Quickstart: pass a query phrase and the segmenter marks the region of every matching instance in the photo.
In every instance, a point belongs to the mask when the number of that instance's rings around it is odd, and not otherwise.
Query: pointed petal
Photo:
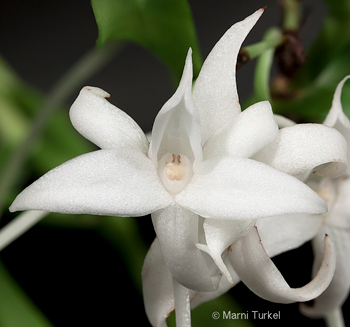
[[[336,89],[333,97],[332,106],[323,124],[334,128],[338,120],[342,125],[348,129],[350,129],[350,123],[348,118],[344,113],[342,108],[341,99],[341,95],[342,89],[345,83],[350,77],[350,75],[348,75],[340,81]]]
[[[191,92],[192,84],[192,67],[191,50],[189,50],[186,60],[183,75],[178,88],[175,93],[164,105],[158,114],[155,120],[152,132],[152,138],[149,155],[157,167],[159,161],[164,154],[169,153],[186,155],[192,163],[195,161],[201,162],[202,158],[201,136],[199,114],[193,100]]]
[[[20,193],[10,207],[10,211],[25,210],[40,210],[64,213],[86,213],[98,215],[129,216],[143,216],[166,206],[172,201],[172,197],[165,190],[160,181],[156,170],[152,163],[142,152],[129,148],[117,150],[101,150],[82,155],[73,159],[50,171]]]
[[[233,281],[231,276],[222,258],[221,254],[216,253],[211,251],[207,245],[199,243],[197,243],[196,246],[197,248],[210,256],[215,263],[217,267],[222,273],[226,278],[229,283],[229,284],[233,286]]]
[[[172,284],[172,276],[166,264],[160,247],[159,240],[156,238],[152,244],[146,256],[142,270],[142,285],[145,308],[147,316],[152,326],[157,327],[166,327],[165,320],[175,308]]]
[[[284,252],[297,248],[306,242],[315,237],[320,230],[324,222],[325,216],[302,214],[291,214],[275,217],[270,217],[257,220],[256,226],[258,229],[261,240],[268,255],[272,257]]]
[[[272,302],[283,303],[301,302],[308,301],[317,297],[325,290],[331,281],[334,273],[335,265],[335,246],[328,236],[324,241],[325,254],[322,265],[315,278],[306,285],[300,288],[290,288],[277,268],[267,254],[262,246],[256,227],[244,237],[236,241],[232,246],[232,252],[229,252],[230,259],[234,269],[245,285],[256,294],[261,297]]]
[[[173,203],[165,208],[152,213],[152,220],[165,260],[172,275],[180,283],[187,288],[199,291],[213,291],[218,285],[218,276],[212,277],[205,259],[201,251],[196,248],[195,244],[198,243],[198,216],[175,203]]]
[[[232,123],[227,124],[208,139],[203,148],[204,160],[218,155],[230,155],[236,157],[249,158],[263,149],[278,136],[278,127],[275,121],[270,103],[267,101],[262,101],[251,106],[233,118]]]
[[[241,45],[249,32],[263,13],[263,9],[260,9],[242,21],[232,26],[216,44],[206,59],[194,86],[193,95],[195,102],[199,109],[202,126],[203,144],[216,130],[229,121],[240,112],[240,108],[236,84],[236,66],[237,56],[240,49]]]
[[[79,95],[73,104],[70,109],[70,118],[73,125],[78,132],[86,138],[101,148],[107,149],[110,148],[135,147],[147,154],[149,144],[147,139],[142,130],[134,120],[124,112],[113,105],[105,99],[110,95],[101,89],[87,86],[82,89]]]
[[[226,157],[216,157],[200,163],[189,184],[174,198],[177,203],[202,216],[208,218],[242,220],[273,216],[289,213],[298,213],[303,212],[315,214],[324,213],[327,209],[326,202],[306,185],[290,175],[283,173],[264,164],[250,159]]]
[[[279,128],[280,128],[288,127],[293,126],[297,124],[293,121],[283,116],[276,114],[274,114],[274,118],[276,122],[277,123]]]
[[[205,219],[203,226],[205,233],[206,245],[202,244],[197,244],[197,248],[198,248],[206,252],[211,256],[218,267],[221,271],[227,278],[230,284],[233,284],[233,281],[227,268],[222,258],[223,252],[235,241],[240,237],[242,237],[246,235],[250,229],[254,227],[256,220],[248,220],[246,221],[236,220]]]
[[[313,169],[319,175],[329,177],[337,177],[341,175],[346,171],[347,165],[347,144],[343,136],[336,130],[320,124],[298,124],[293,126],[281,129],[279,136],[266,148],[253,157],[254,159],[265,163],[277,169],[292,175],[299,175]]]
[[[341,103],[341,95],[342,89],[345,83],[350,77],[350,75],[348,75],[339,83],[335,91],[333,99],[332,106],[323,124],[328,126],[333,127],[339,131],[345,138],[350,146],[350,122],[348,117],[344,114]],[[350,151],[348,151],[348,162],[350,162]],[[350,167],[347,171],[349,172]]]
[[[225,263],[229,272],[232,277],[232,284],[230,284],[226,278],[221,278],[220,282],[219,287],[218,289],[212,292],[199,292],[195,294],[191,301],[191,309],[195,308],[201,304],[212,300],[217,298],[223,294],[229,291],[234,285],[238,284],[240,280],[238,276],[233,269],[231,264],[230,261],[226,260]]]
[[[336,228],[332,228],[325,226],[322,230],[312,242],[315,255],[313,270],[315,275],[321,263],[324,250],[322,247],[322,240],[325,233],[327,233],[334,241],[337,250],[336,253],[336,268],[334,277],[328,288],[317,298],[314,301],[313,306],[309,306],[305,305],[301,306],[301,311],[306,315],[312,317],[322,317],[334,310],[342,306],[348,296],[350,288],[350,263],[349,259],[350,251],[350,234],[349,230],[344,230]]]

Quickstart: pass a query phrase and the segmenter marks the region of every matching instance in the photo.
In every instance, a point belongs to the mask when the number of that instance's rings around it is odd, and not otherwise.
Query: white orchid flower
[[[271,301],[285,303],[300,301],[307,301],[316,297],[329,285],[335,265],[335,253],[329,236],[325,237],[325,256],[318,274],[312,282],[298,289],[291,289],[273,264],[260,241],[257,230],[252,228],[256,220],[247,220],[243,223],[235,220],[208,219],[199,217],[198,242],[196,246],[209,254],[227,278],[221,278],[218,289],[210,292],[198,292],[190,289],[191,308],[217,297],[225,292],[241,280],[253,291],[260,296]],[[251,107],[242,113],[234,115],[230,111],[226,111],[226,126],[209,136],[203,148],[204,154],[227,155],[234,157],[252,158],[264,162],[289,174],[300,178],[312,170],[321,176],[339,176],[347,169],[347,144],[341,134],[333,129],[322,125],[312,124],[297,125],[288,123],[292,128],[279,131],[270,143],[258,138],[265,133],[264,128],[253,118],[257,118]],[[172,281],[173,276],[162,248],[161,239],[157,238],[152,245],[145,260],[143,271],[143,289],[146,311],[152,326],[166,326],[165,319],[175,309]],[[200,106],[196,95],[205,93],[197,91],[202,87],[203,80],[215,90],[216,79],[205,77],[206,69],[214,71],[220,67],[220,61],[225,61],[222,48],[231,50],[227,44],[229,38],[239,38],[236,34],[244,25],[244,21],[233,26],[218,43],[209,55],[195,84],[194,95],[196,103],[203,111],[207,108],[214,111],[212,102],[202,101]],[[283,242],[285,236],[295,225],[304,223],[294,214],[296,222],[286,220],[285,216],[277,217],[278,226],[282,226],[285,232],[278,243],[274,242],[275,254],[285,251],[296,242],[288,239]],[[250,122],[245,125],[244,132],[240,128],[240,120],[244,118],[250,114]],[[276,150],[272,156],[273,160],[263,152]],[[319,216],[308,215],[321,224]],[[228,141],[227,135],[235,135],[232,141]],[[286,122],[283,117],[279,117],[279,121]],[[254,152],[255,144],[260,150]],[[311,222],[307,221],[306,230]],[[279,238],[278,232],[273,238]],[[208,117],[209,127],[212,122]],[[243,141],[241,134],[246,136]],[[235,83],[232,90],[236,90]]]
[[[216,291],[219,286],[221,274],[207,253],[214,259],[233,286],[234,278],[222,259],[222,254],[230,244],[239,244],[232,252],[232,256],[239,256],[239,251],[247,257],[241,264],[240,274],[247,276],[246,284],[268,299],[275,286],[288,288],[282,277],[277,273],[276,283],[260,292],[255,289],[260,276],[251,274],[251,266],[260,261],[248,258],[256,250],[262,251],[253,228],[256,219],[290,213],[323,214],[326,210],[326,203],[312,190],[296,178],[251,158],[269,145],[279,135],[269,102],[257,103],[241,113],[235,81],[235,70],[237,54],[244,39],[264,10],[259,10],[230,29],[216,45],[206,60],[197,81],[192,96],[192,72],[191,51],[187,57],[183,75],[177,91],[161,109],[155,120],[150,144],[141,129],[130,117],[107,101],[108,93],[92,86],[83,88],[70,110],[70,117],[73,125],[82,135],[102,149],[77,157],[50,171],[19,194],[9,210],[39,210],[66,213],[124,216],[142,216],[151,213],[163,259],[175,285],[200,292]],[[332,276],[334,264],[331,242],[326,241],[325,263],[312,285],[312,297],[322,292]],[[331,162],[328,157],[342,157],[337,147],[330,148],[331,153],[318,154],[316,141],[316,147],[311,158],[291,158],[290,166],[313,167]],[[302,287],[301,291],[287,291],[286,301],[294,301],[302,295],[305,300],[309,298]],[[339,141],[339,136],[334,130],[323,126],[323,132],[327,134],[327,142]],[[341,169],[342,165],[338,160],[334,165]],[[267,269],[274,269],[268,261]],[[185,291],[188,297],[193,291]],[[240,241],[243,235],[246,242]]]
[[[218,219],[233,220],[230,228],[236,230],[230,242],[247,233],[257,218],[300,212],[318,214],[326,212],[326,204],[319,196],[303,183],[289,175],[249,158],[269,144],[279,133],[268,102],[257,103],[241,113],[235,82],[235,60],[242,42],[264,10],[259,10],[229,30],[215,47],[204,64],[192,95],[192,72],[191,51],[187,57],[183,75],[177,90],[160,111],[155,120],[150,147],[146,137],[138,125],[126,114],[104,99],[109,96],[105,91],[92,87],[84,87],[69,111],[73,126],[87,139],[99,146],[100,150],[77,157],[50,171],[19,194],[9,210],[39,210],[66,213],[87,213],[101,215],[130,216],[141,216],[151,213],[154,226],[167,264],[172,274],[177,281],[188,288],[200,291],[212,291],[217,288],[220,276],[211,270],[202,252],[195,246],[198,242],[198,217],[210,218],[207,230],[216,229]],[[217,242],[214,233],[207,232],[207,245],[215,258],[218,251],[211,251],[211,245]]]

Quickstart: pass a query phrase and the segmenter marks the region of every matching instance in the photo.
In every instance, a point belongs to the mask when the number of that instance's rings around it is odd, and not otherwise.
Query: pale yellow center
[[[172,154],[173,160],[169,163],[167,162],[164,168],[164,174],[166,178],[172,181],[179,181],[183,180],[186,176],[187,170],[187,164],[181,164],[181,157],[180,155],[174,156],[176,155]]]
[[[165,187],[170,193],[175,194],[181,191],[187,184],[193,174],[192,169],[192,164],[186,155],[179,154],[175,155],[175,154],[168,153],[163,156],[159,162],[158,173],[162,182]]]

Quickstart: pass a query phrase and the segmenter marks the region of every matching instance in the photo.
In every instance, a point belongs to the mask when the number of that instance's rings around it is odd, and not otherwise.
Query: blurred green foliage
[[[307,56],[305,64],[301,66],[296,76],[290,80],[292,96],[284,98],[274,99],[272,101],[273,110],[277,113],[290,116],[300,122],[314,122],[321,123],[326,116],[331,106],[334,91],[337,85],[345,76],[350,74],[350,0],[344,0],[335,1],[329,0],[324,0],[327,6],[329,11],[318,36],[306,53]],[[350,118],[350,86],[347,82],[343,87],[342,98],[343,110]]]
[[[173,75],[175,85],[177,85],[182,75],[183,65],[188,49],[192,46],[193,54],[194,77],[198,75],[202,62],[190,8],[186,0],[149,0],[145,1],[133,0],[92,0],[92,4],[99,31],[98,45],[100,46],[109,41],[114,39],[132,41],[144,47],[153,53],[169,67]]]
[[[0,327],[51,327],[53,326],[47,319],[18,285],[4,266],[0,260]]]

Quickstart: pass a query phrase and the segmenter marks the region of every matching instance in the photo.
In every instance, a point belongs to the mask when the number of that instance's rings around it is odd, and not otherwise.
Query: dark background
[[[120,325],[137,323],[147,326],[148,322],[144,312],[142,299],[134,287],[119,253],[106,241],[92,230],[55,229],[42,225],[37,225],[1,253],[1,257],[19,283],[55,326],[107,326]],[[88,50],[94,47],[98,34],[90,2],[86,0],[26,0],[0,0],[0,53],[12,66],[25,81],[43,91],[49,91],[59,77]],[[111,94],[110,101],[125,111],[137,121],[145,132],[150,131],[156,114],[167,99],[172,95],[173,89],[166,67],[145,50],[129,43],[114,60],[85,84],[100,87]],[[259,41],[267,28],[279,24],[282,18],[276,1],[263,0],[190,0],[203,57],[207,55],[215,43],[232,24],[243,19],[260,7],[268,6],[264,14],[246,40],[245,45]],[[276,312],[281,311],[281,321],[254,320],[255,326],[278,326],[288,323],[293,325],[324,326],[323,320],[311,320],[299,315],[298,304],[285,305],[273,304],[257,297],[240,283],[231,292],[243,307],[243,311]],[[300,287],[310,280],[312,260],[311,246],[307,244],[301,248],[278,256],[274,261],[292,287]],[[306,45],[316,37],[327,10],[321,1],[305,1],[305,9],[309,14],[302,31],[302,38]],[[237,75],[241,103],[252,93],[254,61],[240,68]],[[149,216],[137,219],[144,239],[149,245],[155,236]],[[76,96],[66,101],[67,109]],[[213,321],[213,326],[220,326],[220,321]]]

